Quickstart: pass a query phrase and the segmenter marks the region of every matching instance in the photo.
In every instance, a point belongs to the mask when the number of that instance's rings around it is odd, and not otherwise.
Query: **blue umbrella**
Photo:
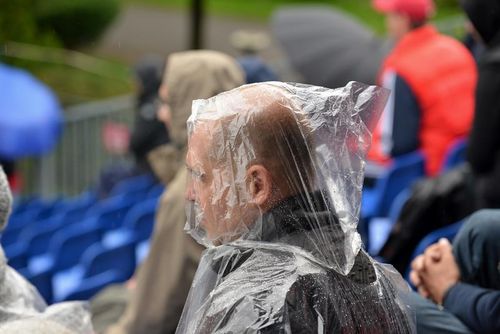
[[[62,112],[57,98],[49,88],[27,72],[4,64],[0,64],[0,157],[7,160],[15,160],[22,157],[43,154],[54,147],[62,131]]]

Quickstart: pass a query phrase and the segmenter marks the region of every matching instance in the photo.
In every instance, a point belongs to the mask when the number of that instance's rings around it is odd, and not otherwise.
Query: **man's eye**
[[[200,181],[202,181],[206,180],[206,174],[202,172],[194,171],[193,170],[192,174],[194,178]]]

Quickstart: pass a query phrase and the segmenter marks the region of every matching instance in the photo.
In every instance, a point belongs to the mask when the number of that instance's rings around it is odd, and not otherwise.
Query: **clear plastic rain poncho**
[[[297,84],[271,82],[244,86],[208,99],[194,101],[192,114],[188,121],[189,142],[186,162],[190,175],[187,192],[188,232],[201,243],[207,246],[197,271],[177,332],[188,333],[405,333],[414,331],[414,319],[404,300],[408,287],[392,267],[376,263],[362,250],[360,237],[356,230],[359,213],[365,154],[370,144],[370,132],[384,106],[388,93],[385,89],[353,82],[342,88],[333,89]]]
[[[13,269],[7,265],[3,250],[0,246],[0,333],[35,333],[46,334],[93,333],[90,314],[85,304],[81,302],[66,302],[48,306],[35,288],[25,279]],[[4,230],[11,210],[12,198],[4,172],[0,164],[0,231]]]

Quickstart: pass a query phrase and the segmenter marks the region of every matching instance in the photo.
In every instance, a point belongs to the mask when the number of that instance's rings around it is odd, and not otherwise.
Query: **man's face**
[[[215,244],[221,244],[235,239],[247,230],[247,226],[255,219],[255,211],[248,205],[248,201],[241,197],[244,190],[244,180],[237,180],[234,174],[234,170],[225,164],[214,162],[214,158],[209,156],[209,147],[214,144],[208,127],[200,126],[193,133],[189,140],[186,164],[190,175],[186,192],[186,198],[190,205],[195,205],[198,209],[196,220],[196,225],[200,225],[205,232],[207,237]]]
[[[386,26],[389,36],[397,40],[401,39],[406,33],[410,31],[410,25],[411,25],[409,17],[406,15],[395,12],[391,12],[386,15]]]

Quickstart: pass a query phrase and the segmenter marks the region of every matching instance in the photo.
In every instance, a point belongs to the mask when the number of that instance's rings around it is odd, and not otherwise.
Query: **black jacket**
[[[446,310],[457,316],[465,324],[476,333],[500,333],[500,291],[496,290],[490,290],[464,283],[457,283],[447,291],[443,304]]]
[[[480,205],[484,207],[500,207],[500,102],[499,98],[500,92],[500,0],[467,0],[463,2],[464,9],[486,46],[484,51],[478,62],[478,68],[479,74],[476,95],[475,115],[471,134],[469,140],[469,147],[467,157],[475,175],[479,180],[479,189]]]

